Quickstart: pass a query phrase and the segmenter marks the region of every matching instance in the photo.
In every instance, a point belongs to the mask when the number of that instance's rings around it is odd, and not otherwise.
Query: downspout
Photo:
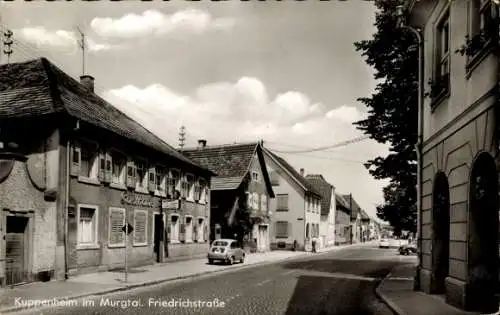
[[[64,247],[65,259],[64,263],[65,273],[65,279],[69,279],[69,270],[68,261],[69,257],[68,238],[68,219],[69,201],[70,191],[69,193],[70,185],[69,183],[70,179],[70,140],[67,140],[66,151],[66,170],[65,191],[64,214]]]
[[[399,27],[410,31],[416,38],[418,46],[418,116],[418,127],[417,144],[416,142],[415,147],[417,158],[417,182],[416,186],[417,194],[417,238],[418,258],[419,260],[414,281],[414,290],[420,290],[420,275],[422,259],[422,237],[421,232],[422,216],[421,201],[423,156],[423,123],[424,101],[424,82],[423,78],[424,70],[424,43],[422,34],[420,29],[405,25],[404,20],[400,20]],[[397,13],[400,18],[404,18],[405,14],[403,6],[398,6]]]

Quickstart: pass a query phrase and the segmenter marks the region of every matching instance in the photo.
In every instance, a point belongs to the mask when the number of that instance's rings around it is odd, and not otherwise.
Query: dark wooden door
[[[154,254],[155,252],[157,262],[161,261],[160,245],[162,240],[163,227],[163,223],[162,216],[158,214],[154,214],[154,228],[155,226],[154,235]]]
[[[26,249],[29,244],[27,244],[27,228],[28,218],[24,217],[7,216],[6,250],[6,281],[7,285],[18,284],[27,281],[27,260]]]

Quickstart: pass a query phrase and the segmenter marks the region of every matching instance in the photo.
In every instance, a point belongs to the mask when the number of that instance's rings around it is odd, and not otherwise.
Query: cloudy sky
[[[374,30],[374,6],[368,1],[246,2],[237,1],[192,3],[183,1],[157,2],[66,2],[56,3],[16,1],[0,5],[1,24],[14,32],[12,62],[45,56],[74,78],[82,74],[82,55],[78,45],[79,30],[85,34],[87,50],[85,72],[96,77],[96,91],[114,105],[136,119],[172,145],[178,146],[178,129],[183,124],[186,129],[186,146],[195,146],[198,139],[205,139],[211,144],[254,141],[262,138],[266,147],[277,151],[294,151],[331,145],[361,136],[351,123],[364,117],[366,110],[356,99],[371,94],[375,86],[371,70],[352,46],[354,41],[370,38]],[[382,188],[385,183],[373,180],[361,163],[387,151],[385,146],[367,140],[341,148],[309,153],[278,153],[298,169],[304,168],[306,173],[320,173],[343,194],[350,193],[369,214],[375,216],[375,205],[382,202]]]

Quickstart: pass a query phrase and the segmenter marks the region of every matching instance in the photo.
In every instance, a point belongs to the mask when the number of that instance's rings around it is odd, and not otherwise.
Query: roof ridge
[[[137,124],[138,127],[143,129],[148,134],[172,151],[171,155],[163,152],[164,154],[180,160],[193,165],[194,166],[204,169],[204,168],[179,152],[172,146],[159,136],[150,130],[140,122],[118,108],[95,92],[87,92],[90,96],[95,98],[110,110],[114,114],[120,115],[131,122]],[[84,88],[81,83],[72,76],[68,74],[45,57],[35,59],[30,61],[35,61],[39,60],[44,68],[48,75],[55,75],[57,84],[64,84],[64,82],[60,82],[58,76],[70,81],[77,88],[83,90]],[[67,108],[63,109],[67,112]],[[49,79],[49,85],[50,83],[50,77]]]
[[[210,149],[215,149],[229,147],[238,146],[253,145],[257,145],[260,143],[257,141],[253,141],[255,142],[244,142],[228,144],[210,145],[211,146],[208,145],[203,148],[203,150]],[[183,151],[186,151],[199,150],[198,147],[191,147],[187,148],[184,148]]]

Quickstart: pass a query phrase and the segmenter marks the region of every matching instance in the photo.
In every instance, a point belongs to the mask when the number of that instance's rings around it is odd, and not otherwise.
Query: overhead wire
[[[59,67],[65,69],[63,70],[77,81],[80,76],[66,67],[62,66],[59,60],[50,52],[41,49],[29,43],[26,43],[16,38],[14,33],[13,41],[15,45],[16,49],[15,53],[20,53],[23,58],[30,59],[34,59],[46,56],[55,64]],[[129,100],[118,96],[124,103],[135,104],[134,109],[139,111],[147,115],[152,119],[158,121],[162,120],[161,116],[155,115],[155,113],[145,110],[141,104],[135,100]],[[102,97],[106,91],[112,90],[99,84],[94,84],[94,88]],[[169,125],[163,124],[162,127],[172,132],[177,137],[179,130],[174,129]],[[195,139],[199,136],[189,131],[184,130],[186,137]],[[6,24],[0,23],[0,30],[4,31],[9,29]],[[126,113],[127,115],[131,115],[131,113]],[[148,129],[145,125],[142,126]]]

